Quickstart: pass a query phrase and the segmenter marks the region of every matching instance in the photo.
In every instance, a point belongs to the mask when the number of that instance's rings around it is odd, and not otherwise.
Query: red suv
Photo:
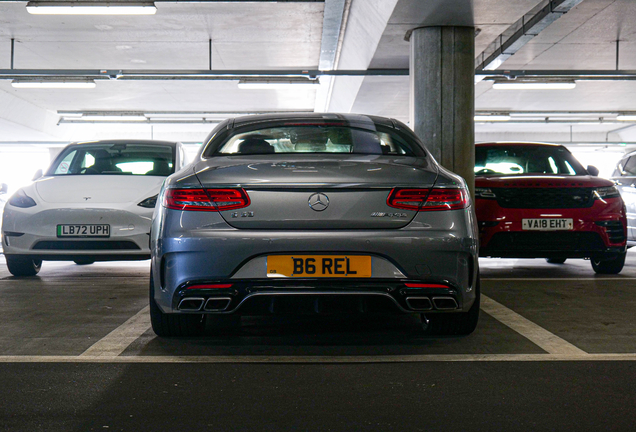
[[[591,166],[584,168],[564,146],[538,143],[497,142],[477,144],[475,158],[475,185],[476,211],[480,229],[480,257],[546,258],[549,263],[561,264],[568,258],[589,258],[596,273],[616,274],[622,270],[625,261],[627,228],[625,206],[617,188],[612,181],[596,177],[598,170]]]

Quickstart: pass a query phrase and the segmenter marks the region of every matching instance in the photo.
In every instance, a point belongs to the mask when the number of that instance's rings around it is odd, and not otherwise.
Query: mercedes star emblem
[[[320,193],[314,193],[309,197],[308,201],[309,207],[315,211],[322,211],[326,209],[329,205],[329,201],[328,197],[324,194]]]

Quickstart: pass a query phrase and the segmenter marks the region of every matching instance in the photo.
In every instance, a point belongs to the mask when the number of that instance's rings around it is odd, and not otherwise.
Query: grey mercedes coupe
[[[153,330],[158,336],[187,336],[201,333],[207,320],[208,326],[237,321],[240,316],[280,313],[368,313],[394,311],[398,313],[420,314],[426,333],[434,335],[466,335],[476,329],[479,313],[478,233],[474,210],[464,179],[439,166],[413,132],[400,121],[374,116],[306,113],[298,114],[245,116],[224,121],[211,132],[193,162],[166,179],[156,208],[151,233],[150,313]]]

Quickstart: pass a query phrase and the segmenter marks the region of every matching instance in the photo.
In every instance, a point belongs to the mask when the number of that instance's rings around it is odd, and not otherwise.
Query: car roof
[[[394,128],[395,124],[393,120],[385,117],[356,114],[326,113],[300,112],[294,112],[292,113],[278,113],[242,116],[233,119],[233,127],[239,127],[251,124],[287,121],[312,122],[312,121],[321,122],[353,123],[374,125],[375,124]]]
[[[170,146],[174,147],[178,144],[177,142],[156,140],[132,140],[118,139],[116,140],[104,140],[88,141],[71,143],[70,145],[89,145],[102,144],[107,145],[126,144],[149,145],[155,145]]]
[[[562,147],[562,145],[553,143],[535,142],[508,141],[502,141],[500,142],[482,142],[474,144],[477,146],[511,146],[509,145],[516,146],[548,146],[555,147],[559,146]]]

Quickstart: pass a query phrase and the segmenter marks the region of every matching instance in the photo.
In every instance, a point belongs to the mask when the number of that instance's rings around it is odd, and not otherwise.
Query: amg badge
[[[375,212],[371,214],[371,217],[389,217],[394,218],[407,217],[407,214],[405,213],[389,213],[379,212]]]

